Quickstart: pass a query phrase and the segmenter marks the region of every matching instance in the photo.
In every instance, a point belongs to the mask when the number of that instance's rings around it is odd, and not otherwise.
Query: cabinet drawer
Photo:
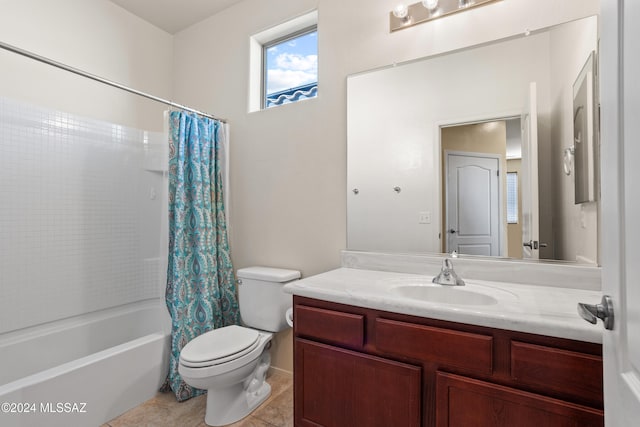
[[[603,411],[507,387],[460,376],[438,372],[436,382],[436,427],[500,426],[537,427],[565,427],[569,426],[598,427],[604,426],[604,418]]]
[[[376,348],[389,354],[408,357],[419,360],[432,362],[442,366],[450,366],[490,375],[493,370],[492,356],[493,338],[489,336],[446,329],[426,326],[379,318],[376,322]]]
[[[571,396],[602,408],[603,384],[602,357],[555,348],[525,343],[516,341],[511,341],[511,377],[520,383],[534,387],[538,389],[555,392],[562,395]]]
[[[327,342],[358,349],[362,348],[364,343],[364,316],[336,311],[301,305],[296,305],[294,311],[294,327],[296,335],[312,338]]]

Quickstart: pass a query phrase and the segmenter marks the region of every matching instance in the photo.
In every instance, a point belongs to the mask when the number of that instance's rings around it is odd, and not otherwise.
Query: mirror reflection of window
[[[507,220],[508,224],[518,224],[518,176],[517,172],[508,172],[506,177],[507,193]]]

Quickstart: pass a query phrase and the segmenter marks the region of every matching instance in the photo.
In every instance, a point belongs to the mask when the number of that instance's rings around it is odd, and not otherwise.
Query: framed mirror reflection
[[[575,205],[575,174],[565,174],[565,152],[574,142],[573,106],[574,84],[589,57],[597,69],[598,17],[592,16],[528,34],[462,50],[350,76],[347,83],[348,151],[347,204],[348,249],[355,250],[412,253],[435,253],[457,251],[463,254],[522,259],[557,260],[598,266],[599,198]],[[594,160],[591,173],[597,177],[598,141],[595,137],[593,145]]]

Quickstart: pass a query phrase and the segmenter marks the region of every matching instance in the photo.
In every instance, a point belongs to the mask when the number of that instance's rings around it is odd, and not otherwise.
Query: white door
[[[521,181],[522,187],[522,209],[523,259],[539,259],[539,224],[538,159],[537,114],[537,93],[536,82],[531,82],[529,88],[527,100],[524,107],[521,119],[522,133],[522,176]]]
[[[604,333],[604,366],[605,422],[607,427],[640,426],[640,200],[640,83],[640,51],[637,44],[640,39],[640,3],[636,0],[601,0],[602,31],[601,36],[601,130],[602,188],[601,195],[602,217],[602,263],[603,293],[611,296],[615,315],[613,329]]]
[[[476,153],[453,153],[447,152],[447,188],[446,195],[447,223],[446,231],[447,253],[455,250],[459,253],[477,255],[500,256],[500,243],[499,158],[495,156]]]

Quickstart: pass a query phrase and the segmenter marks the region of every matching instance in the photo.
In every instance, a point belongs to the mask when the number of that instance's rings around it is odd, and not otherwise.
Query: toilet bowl
[[[250,413],[270,395],[270,385],[264,380],[270,364],[270,354],[268,350],[272,336],[270,332],[263,332],[239,326],[228,326],[202,334],[193,340],[183,348],[180,358],[179,372],[186,383],[196,388],[208,390],[205,421],[208,425],[215,426],[230,424],[243,418]]]
[[[270,363],[270,349],[273,333],[286,329],[285,311],[291,306],[291,296],[283,292],[282,287],[285,283],[299,279],[300,275],[299,271],[260,267],[252,267],[238,270],[237,274],[239,281],[239,302],[241,317],[245,326],[232,325],[207,332],[191,340],[181,351],[178,370],[184,381],[193,387],[207,390],[207,398],[205,424],[212,426],[221,426],[233,423],[247,416],[270,396],[271,388],[265,379]]]

